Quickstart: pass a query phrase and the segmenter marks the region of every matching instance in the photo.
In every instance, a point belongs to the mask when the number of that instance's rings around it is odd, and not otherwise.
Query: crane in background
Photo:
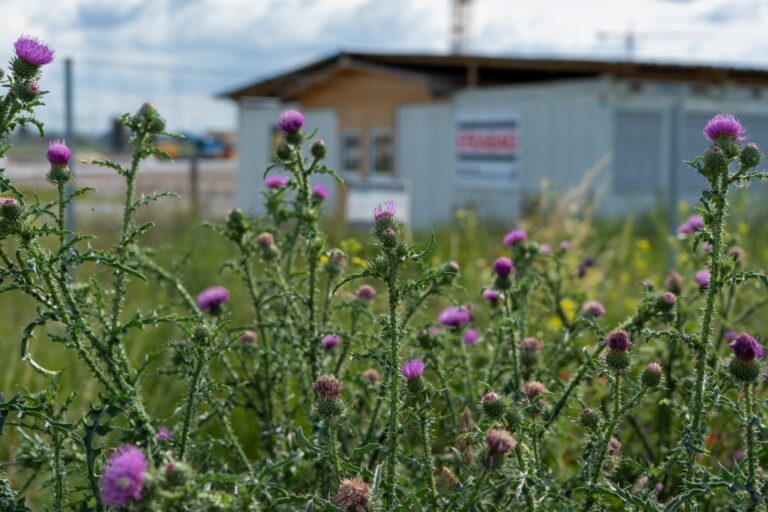
[[[452,0],[451,24],[450,41],[451,54],[458,55],[466,54],[469,50],[470,40],[471,10],[471,5],[473,0]]]
[[[638,31],[630,25],[624,32],[606,31],[598,31],[596,35],[599,40],[623,40],[624,44],[625,60],[632,61],[636,56],[638,39],[684,39],[700,37],[700,35],[694,32],[674,31]]]

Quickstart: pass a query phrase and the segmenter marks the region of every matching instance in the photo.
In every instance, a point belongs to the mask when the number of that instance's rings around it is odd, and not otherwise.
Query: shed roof
[[[286,72],[222,93],[222,96],[237,100],[243,97],[275,97],[284,100],[294,99],[304,88],[322,81],[328,76],[347,69],[366,69],[399,74],[428,80],[435,95],[440,96],[465,87],[537,82],[565,79],[610,76],[625,78],[699,82],[730,82],[755,85],[768,85],[768,70],[764,69],[685,64],[644,62],[527,58],[514,58],[497,56],[373,53],[348,52],[344,51],[313,62],[294,70]]]

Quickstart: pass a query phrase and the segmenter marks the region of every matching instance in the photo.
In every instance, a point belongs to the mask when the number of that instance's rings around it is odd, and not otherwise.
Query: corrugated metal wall
[[[680,199],[695,201],[703,184],[702,179],[680,161],[698,156],[708,145],[700,133],[707,120],[717,112],[731,112],[740,117],[750,132],[750,140],[768,147],[768,107],[753,88],[734,86],[712,86],[702,92],[687,85],[598,79],[533,85],[475,89],[459,92],[448,102],[402,106],[398,112],[395,144],[397,173],[390,181],[405,181],[412,194],[411,226],[422,228],[451,221],[455,208],[473,208],[481,219],[495,219],[511,225],[520,214],[527,197],[536,197],[545,178],[554,190],[566,191],[582,182],[585,172],[606,156],[611,161],[593,183],[602,215],[622,215],[639,212],[665,202],[671,172],[676,173]],[[457,119],[515,118],[519,140],[519,177],[516,183],[495,187],[485,183],[469,184],[456,178],[456,148]],[[253,209],[260,204],[261,175],[269,160],[269,141],[272,128],[283,106],[256,101],[245,101],[240,108],[240,161],[237,199],[243,209]],[[338,135],[333,111],[306,111],[307,127],[317,127],[330,148],[329,166],[338,166]],[[677,156],[671,144],[672,107],[680,97],[683,103],[684,123]]]

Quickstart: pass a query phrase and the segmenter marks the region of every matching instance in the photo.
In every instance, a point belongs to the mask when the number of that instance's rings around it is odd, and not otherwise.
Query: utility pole
[[[66,58],[64,62],[64,67],[65,123],[65,138],[72,152],[72,157],[69,164],[70,171],[73,175],[73,179],[67,182],[65,190],[65,195],[70,198],[75,189],[74,181],[75,177],[74,175],[76,159],[76,140],[74,122],[74,111],[73,64],[73,58]],[[74,204],[71,199],[66,205],[65,214],[65,222],[66,228],[70,233],[74,232],[75,226],[75,217]]]
[[[669,141],[670,147],[670,154],[668,178],[667,208],[668,234],[674,234],[678,223],[677,212],[679,197],[678,177],[681,161],[682,163],[681,148],[684,135],[684,95],[683,88],[681,85],[673,100],[670,110],[670,137]],[[668,248],[668,266],[670,270],[676,267],[676,261],[675,246],[672,242]]]

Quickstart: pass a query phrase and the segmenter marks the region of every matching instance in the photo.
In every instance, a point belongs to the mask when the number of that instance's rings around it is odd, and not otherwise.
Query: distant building
[[[330,163],[344,175],[348,187],[336,189],[335,204],[350,222],[362,221],[376,202],[392,196],[400,205],[413,226],[422,227],[449,220],[455,208],[472,208],[481,218],[513,222],[529,199],[536,197],[545,178],[554,190],[567,190],[580,182],[587,171],[599,162],[607,163],[592,188],[606,192],[600,203],[600,213],[610,215],[641,211],[664,199],[675,186],[680,197],[691,199],[701,185],[700,177],[680,163],[700,153],[707,146],[700,132],[708,117],[723,110],[740,116],[755,142],[768,144],[768,70],[646,63],[503,58],[499,57],[350,53],[346,52],[224,94],[239,103],[239,147],[238,202],[243,209],[257,209],[263,169],[270,163],[276,134],[275,121],[283,108],[298,108],[307,115],[309,129],[316,128],[329,147]]]

